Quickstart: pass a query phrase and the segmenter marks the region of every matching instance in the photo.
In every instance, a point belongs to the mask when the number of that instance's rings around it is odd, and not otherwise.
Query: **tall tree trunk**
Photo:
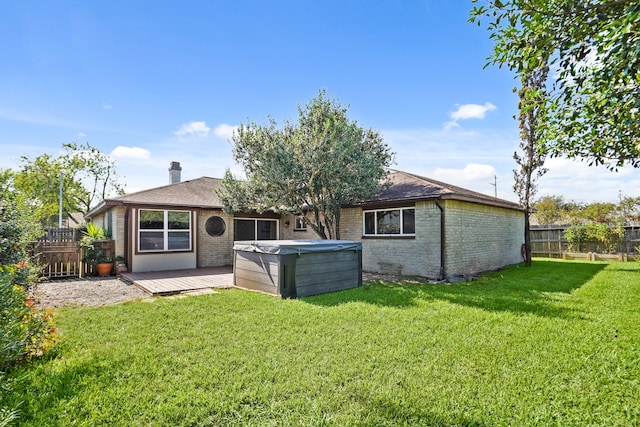
[[[529,268],[532,264],[532,252],[530,230],[530,210],[528,205],[524,212],[525,216],[524,238],[525,242],[525,265]]]

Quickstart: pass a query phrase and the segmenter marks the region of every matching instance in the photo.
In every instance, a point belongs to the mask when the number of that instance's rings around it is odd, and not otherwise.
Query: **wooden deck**
[[[166,295],[204,290],[214,288],[228,288],[233,287],[233,272],[232,267],[213,267],[211,268],[205,268],[135,273],[124,273],[121,275],[123,279],[130,282],[154,296]]]

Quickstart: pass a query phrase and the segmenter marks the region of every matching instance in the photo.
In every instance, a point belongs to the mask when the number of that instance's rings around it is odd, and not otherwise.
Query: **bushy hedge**
[[[38,267],[29,262],[27,244],[31,237],[38,234],[37,226],[30,219],[24,204],[14,198],[7,192],[1,192],[0,197],[0,394],[11,387],[6,373],[17,364],[42,355],[53,346],[57,335],[52,310],[37,309],[30,293],[38,282]],[[6,425],[16,418],[17,414],[15,408],[5,408],[0,406],[0,426]]]
[[[586,243],[591,242],[596,242],[596,251],[604,253],[614,253],[618,248],[619,243],[623,239],[625,231],[624,226],[620,223],[616,224],[594,223],[587,223],[585,224],[573,225],[564,230],[564,236],[569,244],[569,251],[582,252]]]
[[[54,344],[56,333],[52,311],[35,308],[33,298],[26,293],[27,285],[25,281],[32,276],[32,268],[25,261],[16,265],[7,265],[0,267],[0,372],[5,372],[19,362],[43,355]]]

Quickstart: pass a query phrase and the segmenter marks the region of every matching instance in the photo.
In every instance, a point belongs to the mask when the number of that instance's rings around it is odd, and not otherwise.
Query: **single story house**
[[[402,171],[389,171],[390,185],[375,197],[358,205],[344,207],[341,213],[341,238],[363,242],[363,271],[387,274],[413,275],[436,279],[459,277],[495,269],[521,261],[521,248],[524,238],[524,214],[522,208],[517,204]],[[221,179],[205,177],[181,182],[179,162],[173,162],[170,171],[171,184],[104,200],[87,214],[86,218],[105,228],[115,241],[116,254],[124,257],[131,272],[141,272],[231,265],[233,242],[237,240],[304,239],[318,239],[317,235],[294,216],[269,213],[260,214],[226,213],[215,191],[221,184]]]

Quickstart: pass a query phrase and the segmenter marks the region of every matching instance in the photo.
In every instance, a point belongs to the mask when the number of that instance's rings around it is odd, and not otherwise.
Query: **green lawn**
[[[287,300],[239,290],[225,290],[219,294],[140,302],[97,308],[61,309],[58,320],[62,341],[52,356],[12,373],[13,391],[2,396],[2,406],[19,407],[21,425],[356,425],[369,426],[424,425],[531,426],[640,425],[640,263],[605,264],[535,260],[533,268],[513,267],[469,283],[450,285],[404,285],[379,283],[347,291],[297,300]]]

